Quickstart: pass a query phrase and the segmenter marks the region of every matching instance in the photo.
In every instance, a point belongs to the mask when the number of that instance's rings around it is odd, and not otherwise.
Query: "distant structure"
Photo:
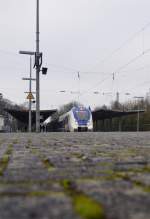
[[[146,99],[149,105],[150,103],[150,90],[149,88],[149,92],[146,93]]]
[[[6,109],[4,110],[8,113],[20,123],[22,124],[20,128],[18,127],[19,130],[17,131],[25,131],[25,133],[28,129],[28,120],[29,110],[23,110],[19,109],[21,110],[11,109]],[[40,128],[42,128],[42,125],[45,120],[53,114],[56,113],[57,110],[55,109],[51,110],[41,110],[40,113]],[[35,131],[36,117],[36,111],[34,110],[32,110],[32,118],[33,130],[31,131]]]
[[[0,115],[0,132],[4,132],[4,116]]]
[[[0,115],[0,132],[3,132],[4,130],[4,116],[2,115]],[[3,94],[1,92],[0,95],[0,104],[3,98]],[[1,111],[1,108],[0,110]],[[0,112],[0,113],[1,113],[2,112]]]
[[[131,115],[135,115],[139,112],[140,113],[144,113],[144,110],[133,110],[129,111],[115,110],[102,109],[98,109],[94,111],[93,110],[92,114],[94,126],[94,131],[113,131],[113,119],[116,118],[118,119],[117,130],[114,131],[121,131],[122,131],[122,121],[123,117],[125,117]]]

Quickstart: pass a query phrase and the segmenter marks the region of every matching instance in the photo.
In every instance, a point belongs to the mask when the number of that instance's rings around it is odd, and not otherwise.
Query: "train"
[[[93,124],[92,113],[90,107],[88,108],[81,106],[77,107],[76,105],[76,107],[72,107],[69,111],[61,115],[57,118],[53,119],[50,120],[52,121],[46,122],[44,123],[45,129],[45,131],[54,131],[75,132],[84,132],[93,131]]]

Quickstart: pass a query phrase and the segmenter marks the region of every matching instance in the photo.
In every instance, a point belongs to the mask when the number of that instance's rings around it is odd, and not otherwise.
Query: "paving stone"
[[[5,219],[26,219],[30,218],[43,219],[73,219],[84,218],[75,211],[74,202],[73,198],[75,193],[84,195],[95,201],[104,208],[106,219],[150,219],[150,132],[134,133],[117,133],[51,133],[29,134],[22,133],[6,134],[0,134],[0,161],[6,159],[4,167],[0,176],[0,218]],[[72,185],[71,190],[66,191],[65,184]],[[7,149],[11,146],[11,149],[7,155]]]

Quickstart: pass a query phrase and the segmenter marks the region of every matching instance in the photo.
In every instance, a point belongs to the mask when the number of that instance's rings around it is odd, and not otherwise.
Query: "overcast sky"
[[[40,0],[40,49],[44,56],[44,61],[43,65],[49,68],[47,76],[41,75],[41,109],[47,109],[57,107],[72,100],[78,100],[78,96],[79,86],[81,91],[80,102],[93,107],[100,105],[107,104],[113,99],[115,99],[115,93],[120,91],[120,100],[127,100],[139,95],[144,97],[150,86],[150,52],[147,50],[150,49],[150,0]],[[0,92],[7,98],[17,103],[23,103],[26,99],[24,92],[28,90],[28,82],[20,80],[21,78],[29,75],[29,57],[17,54],[19,50],[28,50],[35,51],[35,12],[36,0],[0,0],[0,70],[1,74],[0,85]],[[125,96],[125,92],[130,92],[131,96]],[[102,93],[111,93],[114,95],[102,95]],[[80,72],[80,82],[79,84],[78,71]],[[60,93],[61,90],[66,90],[66,93]],[[99,91],[97,95],[92,92]],[[115,73],[114,81],[112,74]],[[33,77],[35,73],[33,69]]]

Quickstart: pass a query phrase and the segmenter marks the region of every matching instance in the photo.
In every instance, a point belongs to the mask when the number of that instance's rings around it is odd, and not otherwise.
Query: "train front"
[[[91,110],[87,108],[83,107],[74,107],[73,109],[73,113],[75,121],[76,127],[74,130],[75,131],[93,131],[93,123]]]

